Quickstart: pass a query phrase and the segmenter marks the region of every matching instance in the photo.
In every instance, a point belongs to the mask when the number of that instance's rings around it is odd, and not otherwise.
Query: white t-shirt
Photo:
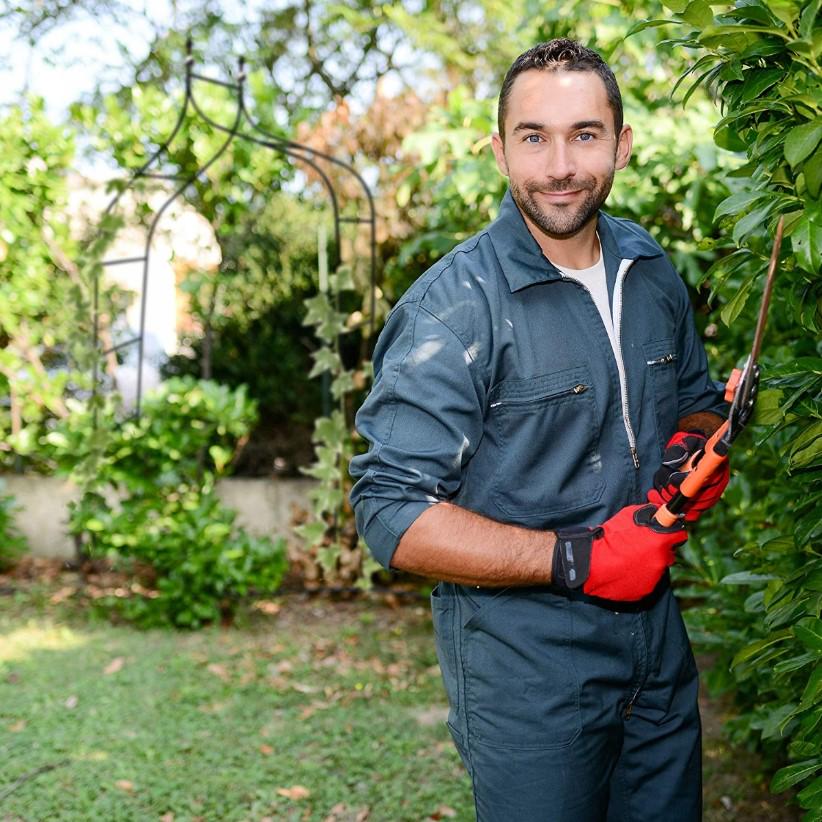
[[[602,319],[618,363],[622,360],[617,354],[616,336],[609,297],[604,260],[600,245],[598,261],[592,266],[584,269],[573,269],[552,263],[565,277],[578,281],[588,289]]]

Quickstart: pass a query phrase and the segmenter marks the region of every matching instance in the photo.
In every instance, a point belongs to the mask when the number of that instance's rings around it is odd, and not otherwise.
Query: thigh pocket
[[[493,423],[498,449],[497,470],[494,477],[493,499],[499,509],[510,516],[522,518],[542,517],[591,505],[599,500],[605,487],[600,457],[597,452],[598,426],[595,392],[587,365],[572,368],[530,379],[502,381],[492,389],[489,399],[489,413]]]
[[[464,625],[461,650],[465,675],[465,711],[470,743],[478,742],[497,747],[520,749],[554,749],[569,746],[581,732],[578,680],[573,667],[570,643],[570,615],[567,600],[549,593],[510,590],[491,597],[477,609]]]
[[[643,344],[643,350],[646,360],[646,367],[653,394],[658,443],[662,450],[670,437],[676,430],[678,419],[677,366],[677,355],[672,337]]]

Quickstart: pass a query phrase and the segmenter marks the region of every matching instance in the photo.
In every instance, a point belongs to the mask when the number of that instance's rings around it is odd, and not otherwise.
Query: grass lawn
[[[470,785],[443,724],[446,712],[425,602],[390,608],[379,598],[340,603],[294,595],[280,599],[267,613],[245,612],[236,626],[196,632],[144,631],[109,624],[74,604],[63,581],[5,586],[0,601],[0,820],[163,820],[325,820],[329,822],[417,822],[430,819],[473,820]],[[730,750],[720,735],[718,706],[705,703],[706,820],[794,820],[800,816],[765,791],[755,756]]]

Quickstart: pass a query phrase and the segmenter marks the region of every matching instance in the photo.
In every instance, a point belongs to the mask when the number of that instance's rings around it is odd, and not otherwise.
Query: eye
[[[596,135],[590,132],[581,132],[574,138],[578,141],[584,143],[588,143],[593,142],[597,139]]]
[[[525,136],[524,141],[531,144],[537,144],[542,141],[542,137],[539,134],[533,133]]]

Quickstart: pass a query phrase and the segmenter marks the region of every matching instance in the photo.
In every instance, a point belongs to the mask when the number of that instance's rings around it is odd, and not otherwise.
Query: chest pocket
[[[658,443],[661,451],[676,429],[678,418],[677,368],[678,358],[672,337],[643,344],[643,350],[646,360],[647,375],[652,387]]]
[[[493,424],[499,452],[493,479],[492,501],[509,517],[519,519],[540,518],[585,507],[599,501],[605,486],[600,455],[597,450],[598,438],[597,409],[591,376],[587,366],[579,366],[535,378],[500,382],[490,393],[489,414]]]

